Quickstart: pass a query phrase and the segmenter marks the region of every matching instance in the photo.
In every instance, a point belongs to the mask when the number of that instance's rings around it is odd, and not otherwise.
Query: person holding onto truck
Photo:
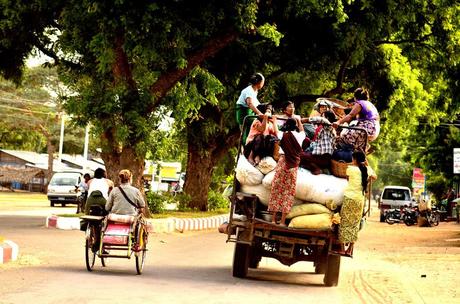
[[[357,123],[354,127],[363,128],[367,133],[367,139],[369,142],[373,141],[378,137],[380,130],[380,125],[379,121],[380,119],[378,111],[374,105],[369,100],[369,94],[367,90],[362,88],[357,88],[354,93],[354,100],[355,102],[351,111],[332,125],[336,128],[343,123],[350,122],[358,116]],[[368,147],[366,147],[366,136],[362,131],[353,129],[344,129],[338,138],[336,144],[338,148],[344,148],[351,145],[355,150],[367,151]]]
[[[260,103],[257,97],[258,91],[264,86],[265,80],[264,76],[260,73],[255,73],[250,79],[250,84],[246,88],[242,90],[238,99],[236,103],[236,119],[241,129],[246,116],[255,114],[259,115],[263,115],[263,112],[259,111],[257,107]]]
[[[272,222],[276,225],[277,214],[281,212],[281,220],[279,224],[283,226],[287,226],[285,222],[287,213],[289,213],[294,201],[297,173],[300,161],[300,157],[302,150],[301,146],[303,141],[305,138],[305,133],[300,119],[289,118],[285,124],[285,131],[279,133],[280,145],[280,156],[275,171],[275,175],[272,181],[268,207],[268,211],[272,213]]]
[[[268,104],[261,104],[257,107],[264,114],[252,122],[244,149],[244,155],[252,165],[257,165],[260,161],[262,159],[267,156],[273,156],[274,148],[274,144],[277,140],[278,132],[276,117],[272,115],[272,106]]]
[[[376,178],[375,174],[371,168],[367,166],[367,161],[364,152],[360,151],[355,151],[352,155],[352,164],[347,167],[346,173],[348,177],[348,184],[344,191],[344,201],[341,207],[340,214],[341,219],[339,227],[339,233],[338,238],[342,245],[342,247],[337,253],[349,256],[352,255],[354,243],[357,240],[361,218],[362,218],[365,198],[365,194],[367,190],[368,180],[369,176],[372,180]]]
[[[88,182],[88,195],[86,204],[85,209],[85,215],[90,213],[91,206],[97,205],[104,209],[107,200],[110,192],[114,185],[112,181],[106,178],[106,171],[101,168],[97,168],[94,173],[94,178]]]

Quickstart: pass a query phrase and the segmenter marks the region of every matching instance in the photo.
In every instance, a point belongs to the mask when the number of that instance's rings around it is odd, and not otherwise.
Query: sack
[[[270,190],[265,188],[262,184],[256,185],[246,185],[242,184],[241,187],[241,191],[245,193],[254,194],[259,198],[259,200],[263,205],[268,206],[269,199],[270,195]]]
[[[237,165],[236,172],[236,177],[239,182],[243,185],[258,185],[262,183],[262,180],[264,176],[260,171],[250,164],[246,158],[242,155],[240,155]]]
[[[267,156],[260,161],[257,167],[261,173],[265,174],[263,175],[267,174],[275,169],[277,164],[273,157]]]
[[[288,227],[292,228],[315,229],[330,229],[332,225],[332,215],[329,213],[321,213],[323,214],[318,214],[298,216],[293,218],[289,223]]]
[[[287,214],[286,218],[289,219],[299,216],[304,215],[318,214],[325,213],[329,214],[332,212],[325,206],[320,204],[314,203],[305,203],[305,204],[294,206],[292,207],[291,211]]]

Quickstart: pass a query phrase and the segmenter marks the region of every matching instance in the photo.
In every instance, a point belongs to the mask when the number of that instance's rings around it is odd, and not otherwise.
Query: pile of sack
[[[296,189],[294,206],[286,218],[290,220],[289,227],[311,229],[323,229],[330,228],[333,223],[337,225],[340,221],[339,215],[333,212],[343,203],[344,191],[349,182],[345,179],[325,174],[314,175],[309,171],[299,167],[297,175]],[[242,187],[239,191],[257,195],[261,203],[267,206],[269,201],[271,186],[275,173],[276,161],[270,157],[263,158],[257,167],[252,166],[243,155],[240,155],[237,165],[236,172],[236,177]]]

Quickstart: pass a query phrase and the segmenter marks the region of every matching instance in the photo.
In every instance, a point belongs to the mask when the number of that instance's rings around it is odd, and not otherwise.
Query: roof
[[[70,171],[80,172],[85,171],[93,171],[98,168],[103,167],[104,169],[103,161],[99,158],[92,159],[85,162],[84,158],[80,155],[62,154],[62,159],[61,163],[58,159],[53,159],[53,172]],[[28,151],[21,151],[0,149],[0,151],[13,156],[20,159],[24,160],[26,163],[25,167],[44,170],[48,170],[48,154],[44,153],[39,153]]]
[[[24,184],[28,183],[35,177],[44,177],[44,169],[34,168],[21,169],[9,167],[0,167],[0,182],[17,182],[24,183]]]

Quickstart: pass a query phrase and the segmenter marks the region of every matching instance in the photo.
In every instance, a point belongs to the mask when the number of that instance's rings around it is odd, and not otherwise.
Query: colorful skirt
[[[353,146],[354,150],[366,151],[366,137],[364,133],[360,130],[348,129],[344,129],[341,133],[338,139],[336,144],[339,146],[344,146],[349,145]],[[359,121],[356,127],[362,128],[366,130],[368,142],[375,140],[378,136],[380,132],[380,126],[379,121],[373,120],[367,120],[363,121]]]
[[[362,217],[364,205],[364,198],[361,200],[354,200],[349,198],[345,195],[343,204],[341,208],[340,215],[341,218],[339,228],[339,241],[343,243],[350,243],[354,242],[358,239],[358,235],[360,223]]]
[[[276,167],[275,175],[272,182],[268,208],[269,211],[273,211],[285,213],[289,213],[291,209],[294,202],[296,183],[297,175],[297,171],[298,167],[288,168],[285,161],[284,155],[281,155]]]

